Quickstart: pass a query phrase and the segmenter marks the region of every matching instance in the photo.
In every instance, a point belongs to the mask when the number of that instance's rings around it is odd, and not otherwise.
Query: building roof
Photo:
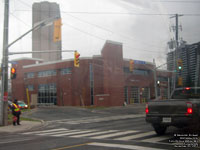
[[[109,40],[108,41],[107,39],[105,44],[108,43],[120,45],[124,45],[120,42],[113,41]]]
[[[41,63],[39,64],[34,64],[23,66],[23,68],[27,68],[34,67],[43,66],[47,65],[60,63],[65,62],[74,61],[74,59],[65,59],[63,60],[53,61]],[[88,59],[88,60],[93,58],[89,57],[83,57],[81,58],[80,59],[80,60],[84,60]]]
[[[26,57],[23,57],[19,58],[11,60],[11,62],[14,61],[26,60],[30,60],[41,61],[45,61],[43,59],[33,58]]]

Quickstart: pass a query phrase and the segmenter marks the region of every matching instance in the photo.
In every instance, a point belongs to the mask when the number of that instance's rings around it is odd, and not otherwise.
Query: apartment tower
[[[32,51],[44,51],[59,50],[59,52],[45,53],[33,53],[32,56],[33,58],[37,58],[42,59],[47,62],[50,61],[62,60],[61,59],[61,41],[54,42],[53,38],[54,28],[53,22],[51,25],[45,26],[33,31],[32,34]],[[46,20],[46,19],[54,17],[59,17],[60,19],[60,9],[58,4],[56,3],[45,2],[47,1],[44,2],[36,3],[33,4],[32,9],[32,24],[33,26],[37,24],[42,21]]]

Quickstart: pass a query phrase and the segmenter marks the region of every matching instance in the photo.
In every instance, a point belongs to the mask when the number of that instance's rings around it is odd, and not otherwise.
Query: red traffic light
[[[80,56],[80,55],[77,51],[76,54],[76,56],[74,57],[79,58]]]
[[[14,74],[16,73],[16,68],[11,67],[13,68],[11,68],[11,73]]]
[[[16,73],[16,68],[12,67],[11,70],[11,79],[15,79],[17,74]]]

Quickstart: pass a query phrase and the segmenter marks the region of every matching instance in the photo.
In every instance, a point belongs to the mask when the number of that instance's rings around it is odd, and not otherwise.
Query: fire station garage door
[[[131,98],[130,102],[133,103],[139,103],[139,88],[137,87],[131,87]]]

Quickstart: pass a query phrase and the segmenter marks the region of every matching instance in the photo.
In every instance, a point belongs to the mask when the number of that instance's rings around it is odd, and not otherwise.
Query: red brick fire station
[[[27,102],[27,95],[31,102],[36,101],[37,104],[54,104],[60,106],[88,106],[92,105],[97,106],[121,106],[126,102],[127,104],[134,103],[143,103],[155,97],[154,79],[153,72],[154,67],[153,63],[144,61],[134,60],[134,68],[133,72],[129,70],[129,59],[123,58],[123,48],[121,43],[110,41],[106,41],[99,56],[94,56],[90,58],[80,58],[80,67],[74,67],[74,61],[73,59],[48,62],[43,62],[43,60],[30,58],[24,58],[13,60],[17,63],[12,67],[15,67],[17,71],[16,79],[12,79],[12,97]],[[168,92],[168,79],[171,75],[167,72],[163,71],[157,71],[157,81],[158,79],[162,85],[158,88],[158,92],[163,98],[167,98]]]

